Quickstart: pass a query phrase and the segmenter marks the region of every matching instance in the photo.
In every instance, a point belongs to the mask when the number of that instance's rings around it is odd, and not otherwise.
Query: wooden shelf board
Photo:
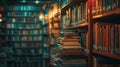
[[[70,27],[64,28],[65,30],[70,29],[78,28],[83,27],[87,27],[88,25],[88,23],[86,22],[81,23],[76,25],[74,25]]]
[[[104,51],[100,51],[95,50],[91,51],[95,54],[96,54],[107,57],[118,60],[120,60],[120,54],[119,56],[117,55],[108,53]]]
[[[93,19],[99,19],[99,18],[108,18],[111,17],[114,18],[114,16],[117,16],[120,15],[120,8],[117,8],[118,9],[112,10],[113,11],[105,12],[105,13],[101,13],[101,14],[99,14],[92,17]],[[113,17],[112,17],[113,16]]]
[[[86,56],[87,58],[88,54],[89,53],[77,53],[79,52],[75,53],[76,52],[72,53],[71,52],[69,53],[60,53],[60,55],[58,55],[62,57],[69,56]]]

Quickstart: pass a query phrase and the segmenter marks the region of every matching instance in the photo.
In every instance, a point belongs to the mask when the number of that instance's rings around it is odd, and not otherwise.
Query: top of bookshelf
[[[112,22],[112,21],[115,22],[113,21],[118,21],[120,16],[120,8],[116,8],[118,9],[115,9],[111,11],[99,14],[96,15],[92,17],[94,21],[101,21],[106,20],[104,21],[108,20]]]
[[[66,3],[66,4],[62,6],[61,11],[63,13],[65,13],[65,10],[69,9],[68,8],[73,6],[74,5],[80,4],[82,2],[86,2],[88,0],[72,0]]]

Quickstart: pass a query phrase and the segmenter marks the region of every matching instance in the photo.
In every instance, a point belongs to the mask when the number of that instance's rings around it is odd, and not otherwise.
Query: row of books
[[[26,28],[31,29],[37,29],[35,28],[40,29],[41,28],[41,24],[20,24],[8,23],[7,25],[6,23],[6,28],[21,28],[25,29],[23,28],[28,29]]]
[[[27,11],[34,10],[40,10],[40,7],[32,5],[18,5],[16,6],[9,6],[9,10],[19,10],[24,11],[29,10]]]
[[[27,61],[30,62],[28,63],[29,64],[29,63],[35,63],[34,61],[39,61],[39,62],[36,62],[36,63],[40,63],[42,58],[39,56],[39,57],[33,57],[33,56],[29,56],[29,57],[28,56],[27,57],[25,56],[25,57],[15,57],[15,61]],[[22,63],[22,62],[20,64],[26,63],[24,62]],[[33,62],[32,62],[33,61]]]
[[[5,66],[10,67],[12,66],[13,67],[42,67],[42,62],[39,61],[39,62],[25,61],[26,62],[22,61],[18,63],[16,62],[7,62],[9,63]],[[3,67],[4,67],[4,66],[3,65]]]
[[[34,49],[28,49],[24,48],[26,49],[13,49],[13,53],[16,55],[38,55],[42,54],[42,49],[41,48],[37,49],[38,48]]]
[[[78,7],[78,5],[72,7],[67,10],[66,11],[66,15],[64,15],[62,19],[63,19],[63,25],[66,26],[74,25],[78,24],[82,22],[85,22],[86,18],[86,4],[85,3],[81,3]]]
[[[17,22],[24,23],[37,23],[39,20],[40,19],[31,17],[27,18],[29,17],[25,18],[27,17],[19,18],[15,17],[17,18],[7,18],[6,22],[7,20],[7,23],[12,23],[10,22],[15,23],[19,23]],[[11,17],[12,17],[12,16],[11,15]]]
[[[94,55],[93,60],[93,67],[120,67],[120,62],[118,61],[116,61],[114,60],[101,57],[95,57]]]
[[[103,23],[101,22],[102,23],[97,23],[97,21],[94,25],[93,40],[94,38],[93,42],[94,40],[94,46],[93,44],[94,49],[99,50],[100,50],[110,53],[120,55],[120,41],[119,43],[120,39],[120,25],[118,24]]]
[[[6,35],[19,35],[17,36],[22,35],[42,35],[42,30],[36,29],[38,30],[27,30],[21,29],[23,30],[8,30],[6,31]]]
[[[120,0],[93,0],[92,3],[92,13],[95,14],[99,14],[105,12],[107,12],[120,7]]]
[[[42,47],[42,44],[40,43],[9,43],[16,48],[37,48],[35,49],[40,48]]]
[[[16,16],[20,17],[18,16],[29,17],[34,16],[38,16],[38,13],[36,12],[31,12],[23,11],[25,12],[20,12],[10,11],[12,12],[7,12],[7,16],[14,16],[18,17]]]
[[[42,41],[42,36],[17,36],[7,37],[6,35],[6,40],[9,41]]]

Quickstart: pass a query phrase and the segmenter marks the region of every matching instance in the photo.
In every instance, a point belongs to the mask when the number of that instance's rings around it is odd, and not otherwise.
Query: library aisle
[[[120,0],[0,0],[0,67],[120,67]]]

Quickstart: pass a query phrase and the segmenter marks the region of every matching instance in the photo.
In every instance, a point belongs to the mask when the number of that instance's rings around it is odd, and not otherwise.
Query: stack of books
[[[63,36],[58,38],[54,44],[55,46],[52,48],[51,57],[55,57],[50,59],[52,60],[50,61],[53,61],[50,63],[54,66],[69,67],[79,67],[77,66],[82,67],[86,67],[87,66],[87,62],[85,58],[85,57],[81,56],[82,52],[83,53],[82,47],[80,42],[80,38],[79,35],[74,32],[70,30],[65,30],[63,34],[62,33]]]

